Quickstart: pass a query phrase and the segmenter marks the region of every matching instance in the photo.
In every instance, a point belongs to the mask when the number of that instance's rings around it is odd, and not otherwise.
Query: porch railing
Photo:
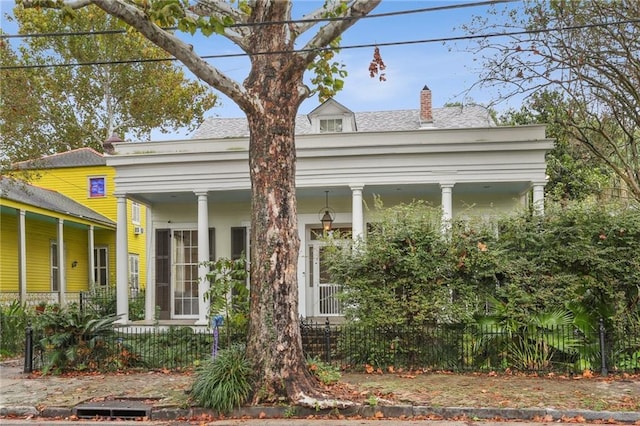
[[[342,286],[337,284],[319,284],[319,310],[321,316],[336,316],[343,315],[343,311],[342,302],[337,297],[338,293],[342,290]]]

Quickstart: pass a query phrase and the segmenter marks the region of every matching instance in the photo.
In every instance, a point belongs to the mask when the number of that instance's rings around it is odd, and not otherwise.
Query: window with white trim
[[[128,269],[129,277],[128,279],[130,292],[135,295],[139,292],[139,258],[138,254],[134,254],[130,253],[128,257],[128,262],[129,266]]]
[[[340,118],[333,118],[329,119],[319,119],[320,129],[320,133],[337,133],[343,131],[343,120]]]
[[[88,194],[89,198],[97,198],[106,197],[107,193],[106,182],[106,178],[103,176],[98,176],[94,177],[88,177]]]
[[[140,204],[136,202],[132,202],[131,207],[131,220],[133,224],[138,225],[140,224],[140,212],[141,208]]]

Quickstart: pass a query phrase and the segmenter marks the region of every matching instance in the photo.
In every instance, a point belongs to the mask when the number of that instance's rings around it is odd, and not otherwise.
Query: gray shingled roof
[[[43,169],[60,168],[84,166],[99,166],[106,165],[106,161],[103,155],[91,148],[81,148],[73,150],[43,157],[39,159],[20,162],[13,164],[14,168],[24,170]]]
[[[116,225],[112,220],[61,194],[55,191],[50,190],[31,185],[23,181],[8,178],[4,177],[0,177],[0,198],[3,198],[52,211],[73,216],[112,227]]]
[[[367,112],[354,112],[356,127],[358,132],[374,132],[419,130],[421,126],[419,118],[420,110],[402,110]],[[477,105],[469,105],[467,106],[455,106],[432,109],[433,125],[429,128],[450,129],[489,127],[497,126],[485,107]],[[225,118],[209,117],[203,123],[193,134],[192,139],[244,137],[250,136],[246,118]],[[296,135],[311,134],[312,127],[309,118],[305,115],[298,115],[296,119]]]

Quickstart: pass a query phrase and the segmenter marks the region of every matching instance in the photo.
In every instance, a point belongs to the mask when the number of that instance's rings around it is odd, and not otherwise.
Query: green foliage
[[[586,195],[583,188],[608,175],[617,178],[615,196],[640,201],[640,165],[638,128],[640,128],[640,86],[637,82],[640,66],[637,53],[640,49],[640,3],[636,1],[607,1],[589,0],[576,2],[566,1],[526,0],[517,6],[505,5],[503,15],[498,19],[488,12],[474,18],[472,24],[461,27],[470,34],[494,33],[508,31],[513,35],[507,42],[488,39],[477,39],[468,49],[474,56],[483,58],[477,85],[482,87],[497,85],[501,87],[501,101],[515,96],[538,94],[546,90],[556,93],[560,112],[557,116],[562,133],[571,137],[561,142],[578,143],[590,153],[588,162],[596,159],[597,165],[592,171],[582,167],[583,158],[568,159],[568,169],[561,168],[567,159],[562,155],[549,165],[554,173],[551,189],[564,196],[576,193],[580,196]],[[545,31],[549,28],[564,28],[564,31]],[[578,180],[580,175],[588,177],[584,184]],[[560,176],[564,172],[573,176]]]
[[[568,102],[564,100],[559,92],[544,91],[534,93],[519,110],[509,110],[501,115],[499,119],[499,124],[514,125],[543,124],[547,126],[547,137],[555,139],[555,148],[546,155],[549,180],[544,190],[548,196],[557,200],[584,200],[592,197],[605,195],[605,189],[613,185],[614,181],[611,177],[611,171],[599,160],[593,156],[589,149],[573,137],[567,124],[568,116],[571,107]]]
[[[338,368],[332,365],[322,361],[319,358],[315,357],[313,358],[308,358],[306,362],[308,368],[311,372],[321,383],[325,385],[329,385],[337,383],[341,379],[341,374]]]
[[[17,300],[13,300],[9,305],[0,305],[0,359],[16,356],[22,352],[24,348],[25,329],[28,323],[29,315],[27,305]]]
[[[193,399],[199,406],[215,410],[222,413],[228,413],[235,408],[239,407],[247,401],[252,389],[253,370],[245,356],[245,349],[243,345],[235,345],[227,349],[220,351],[216,358],[205,362],[198,368],[191,394]]]
[[[524,323],[532,314],[566,307],[566,301],[572,301],[583,305],[600,317],[613,321],[639,309],[637,284],[640,279],[640,212],[636,209],[613,205],[608,206],[592,202],[549,204],[543,217],[527,211],[512,215],[494,218],[491,223],[459,222],[452,224],[450,232],[444,237],[436,218],[437,209],[430,209],[421,203],[397,206],[383,211],[367,238],[367,245],[358,250],[345,251],[335,247],[329,252],[334,278],[345,286],[344,297],[350,318],[375,326],[398,324],[414,325],[435,322],[465,322],[472,316],[486,313],[493,300],[499,301],[505,317]]]
[[[93,286],[91,290],[83,293],[83,309],[88,309],[92,310],[99,315],[113,315],[117,313],[117,302],[116,300],[117,294],[115,286]],[[144,319],[145,301],[145,289],[138,291],[137,297],[129,298],[129,320],[134,321]]]
[[[227,339],[227,347],[231,346],[232,341],[243,340],[247,335],[249,312],[249,293],[246,283],[247,272],[245,259],[243,255],[241,258],[235,260],[220,258],[214,262],[206,262],[211,270],[207,275],[211,285],[204,295],[205,300],[210,300],[210,318],[220,314],[224,317],[224,329]]]
[[[55,306],[48,307],[45,311],[36,316],[34,328],[42,337],[36,345],[44,352],[43,371],[44,375],[50,372],[57,373],[73,370],[108,368],[117,368],[119,364],[118,358],[121,349],[114,341],[108,338],[113,335],[113,325],[118,317],[114,315],[102,316],[92,312],[81,312],[74,304],[68,307],[62,308]]]
[[[167,53],[142,37],[139,33],[131,31],[123,34],[69,37],[39,37],[27,39],[14,51],[8,42],[0,46],[0,63],[5,66],[26,66],[57,63],[89,63],[109,61],[148,60],[138,64],[124,63],[106,65],[4,70],[0,82],[0,130],[4,137],[0,149],[12,161],[26,160],[81,147],[91,147],[101,152],[103,141],[116,131],[121,137],[148,141],[152,131],[157,129],[164,133],[184,128],[192,131],[202,122],[204,114],[216,104],[216,97],[207,85],[187,78],[183,70],[173,62],[158,60],[167,57]],[[14,8],[14,18],[21,33],[42,33],[100,31],[118,31],[127,28],[122,22],[93,5],[65,14],[55,10]]]
[[[319,52],[316,60],[307,67],[315,74],[311,79],[311,82],[315,88],[314,90],[318,95],[319,101],[323,102],[332,97],[344,87],[344,79],[348,74],[344,68],[344,64],[339,63],[332,60],[339,51],[339,47],[340,37],[331,43],[332,49]]]
[[[374,327],[400,325],[416,326],[438,322],[457,322],[465,319],[478,303],[477,295],[467,290],[475,283],[478,288],[494,284],[492,261],[496,262],[499,253],[482,249],[484,242],[490,236],[489,231],[482,230],[456,233],[451,242],[442,236],[441,211],[422,202],[417,201],[407,205],[402,204],[385,210],[380,207],[376,211],[371,231],[367,235],[366,246],[361,250],[352,250],[334,246],[325,251],[334,281],[344,284],[343,300],[345,307],[345,315],[351,320],[357,319],[361,324]]]
[[[345,360],[346,364],[354,368],[379,369],[384,371],[390,368],[403,367],[411,369],[415,368],[456,369],[462,356],[460,343],[463,339],[464,331],[464,326],[457,324],[443,324],[435,327],[426,325],[418,326],[406,326],[402,325],[381,327],[364,326],[357,321],[341,327],[338,337],[337,348],[338,356]]]
[[[477,332],[482,338],[476,341],[475,353],[477,357],[475,363],[482,368],[489,368],[500,361],[504,362],[506,366],[524,371],[540,371],[552,369],[553,363],[574,363],[578,342],[572,334],[573,315],[569,311],[560,309],[531,315],[524,323],[502,315],[499,302],[495,301],[494,310],[491,314],[479,318]]]
[[[120,335],[123,346],[127,348],[129,352],[137,356],[139,365],[147,368],[160,369],[177,369],[199,365],[200,361],[209,357],[211,353],[211,336],[203,333],[195,333],[191,327],[170,327],[166,330],[155,330],[144,333],[129,333]]]

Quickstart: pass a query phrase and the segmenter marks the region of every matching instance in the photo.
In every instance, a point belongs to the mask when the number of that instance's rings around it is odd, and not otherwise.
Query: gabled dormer
[[[329,99],[323,103],[308,114],[307,116],[311,124],[311,133],[330,133],[353,132],[357,131],[355,120],[355,116],[353,112],[338,102],[333,99]]]

